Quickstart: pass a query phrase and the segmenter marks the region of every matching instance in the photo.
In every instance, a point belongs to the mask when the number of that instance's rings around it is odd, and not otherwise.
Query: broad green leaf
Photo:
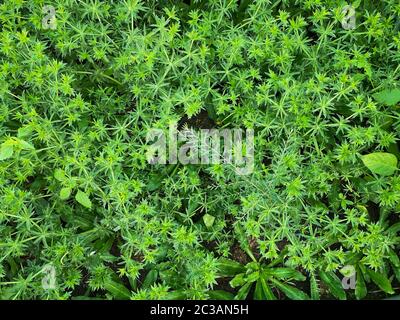
[[[133,291],[136,291],[138,287],[138,280],[137,278],[129,277],[128,276],[128,280]]]
[[[154,191],[160,188],[162,184],[163,179],[169,175],[172,176],[175,172],[178,167],[177,163],[174,165],[170,165],[165,169],[160,172],[155,173],[151,173],[149,176],[149,180],[146,187],[149,192]]]
[[[397,159],[395,155],[389,153],[379,152],[368,154],[362,156],[362,160],[365,166],[374,173],[379,175],[388,176],[393,174],[397,169]]]
[[[24,127],[20,127],[18,130],[17,137],[19,138],[23,138],[28,136],[31,135],[31,134],[33,130],[32,126],[26,126]]]
[[[11,158],[13,154],[14,150],[13,145],[8,143],[3,143],[0,148],[0,160],[5,160]]]
[[[150,288],[151,285],[155,283],[158,277],[158,271],[154,269],[151,269],[147,274],[143,282],[142,287],[142,288],[147,289],[145,288]]]
[[[264,278],[260,278],[260,282],[263,290],[264,296],[265,296],[267,300],[276,300],[276,298],[273,293],[269,285],[267,284],[265,279]]]
[[[103,300],[104,302],[104,298],[98,297],[81,296],[73,296],[72,295],[71,300]]]
[[[395,233],[400,232],[400,222],[398,222],[389,227],[386,231],[388,233],[397,234]]]
[[[389,259],[394,266],[396,267],[400,267],[400,260],[397,254],[391,249],[389,249]]]
[[[13,285],[6,287],[0,291],[0,299],[3,300],[12,300],[14,296],[16,296],[18,292],[21,288],[20,289],[20,285]]]
[[[397,143],[395,142],[393,143],[392,143],[388,146],[387,151],[387,152],[392,154],[396,156],[398,160],[400,157],[400,149]]]
[[[81,213],[78,215],[74,215],[72,216],[70,221],[75,225],[79,226],[81,229],[86,230],[92,229],[94,225],[93,224],[95,217],[90,214]]]
[[[204,223],[207,228],[211,228],[215,220],[215,217],[211,215],[207,214],[206,213],[203,217],[203,219]]]
[[[168,292],[164,298],[166,300],[181,300],[186,299],[187,295],[185,291],[183,290],[176,290],[174,291]]]
[[[92,205],[92,204],[87,194],[79,190],[75,196],[76,201],[85,207],[90,209]]]
[[[392,269],[394,273],[397,280],[400,281],[400,260],[396,252],[391,249],[389,251],[389,259],[392,265]]]
[[[367,294],[367,290],[363,275],[362,274],[361,270],[358,268],[357,269],[356,278],[356,282],[355,295],[358,300],[360,300],[364,298]]]
[[[158,189],[161,185],[163,178],[163,176],[159,174],[151,174],[150,177],[149,181],[147,185],[147,190],[150,191],[154,191]]]
[[[254,300],[266,300],[266,298],[264,296],[263,290],[261,282],[261,277],[256,283],[256,285],[254,293]]]
[[[195,213],[195,212],[199,207],[199,202],[193,199],[189,199],[189,203],[187,209],[187,214],[190,215]]]
[[[223,290],[211,290],[213,291],[209,291],[208,293],[211,299],[216,300],[233,300],[234,298],[234,294],[231,293]]]
[[[114,298],[119,299],[130,299],[131,295],[131,292],[123,285],[115,281],[111,280],[105,282],[104,288],[113,295]]]
[[[393,106],[397,104],[400,100],[400,91],[399,87],[394,89],[387,89],[373,95],[376,100],[380,103],[389,106]]]
[[[366,267],[362,264],[358,264],[357,267],[361,270],[364,280],[368,283],[369,283],[371,279],[370,278],[367,272]]]
[[[260,273],[258,270],[247,274],[246,275],[246,281],[250,282],[254,282],[258,280],[260,277]]]
[[[321,279],[328,287],[331,293],[337,298],[341,300],[346,300],[346,294],[343,288],[341,280],[332,272],[330,272],[320,271],[319,274]]]
[[[22,149],[29,150],[35,150],[34,146],[27,142],[23,140],[19,139],[18,138],[18,143],[21,147]]]
[[[302,291],[290,285],[285,284],[280,282],[280,281],[273,279],[271,279],[271,280],[277,288],[281,291],[289,298],[293,300],[308,300],[310,299],[308,295]]]
[[[224,258],[220,258],[218,261],[218,275],[224,277],[234,276],[240,273],[241,273],[245,272],[245,268],[243,265],[236,261],[229,259]]]
[[[389,280],[386,276],[387,275],[382,274],[367,268],[366,270],[369,276],[376,285],[385,292],[389,294],[394,294],[394,291]]]
[[[112,255],[110,255],[110,251],[112,247],[114,242],[115,242],[115,238],[113,237],[111,237],[107,239],[107,240],[103,238],[96,240],[96,241],[93,245],[94,250],[95,248],[96,253],[101,253],[102,259],[105,259],[102,257],[107,257],[107,259],[110,259],[111,258],[112,260],[119,259]]]
[[[19,269],[19,266],[18,265],[12,257],[10,257],[7,259],[9,266],[10,264],[10,270],[12,275],[15,276],[17,273]]]
[[[235,276],[229,283],[233,288],[240,286],[241,286],[245,283],[247,279],[246,279],[244,274],[239,274]]]
[[[400,267],[397,267],[393,266],[392,268],[396,278],[400,283]]]
[[[212,103],[208,103],[206,106],[206,108],[209,118],[215,121],[217,120],[217,115],[215,111],[214,105]]]
[[[60,169],[56,169],[54,172],[54,175],[55,179],[61,182],[65,181],[66,178],[65,175],[64,171]]]
[[[294,269],[288,268],[273,268],[269,269],[265,269],[263,273],[267,276],[271,276],[275,277],[279,279],[293,279],[299,281],[303,281],[307,278],[306,277],[298,271]]]
[[[352,5],[355,9],[359,7],[361,3],[361,0],[357,0],[353,2]]]
[[[252,283],[247,283],[241,287],[238,292],[236,296],[235,295],[235,300],[245,300],[251,288]]]
[[[60,191],[60,198],[61,200],[65,200],[69,198],[71,193],[71,188],[62,188]]]

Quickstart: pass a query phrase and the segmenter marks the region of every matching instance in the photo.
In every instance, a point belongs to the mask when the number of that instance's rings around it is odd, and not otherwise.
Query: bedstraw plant
[[[357,0],[187,0],[8,0],[0,2],[0,299],[212,299],[344,299],[385,298],[399,293],[400,279],[400,177],[399,173],[400,103],[399,69],[400,53],[400,4],[398,0]],[[196,129],[254,129],[254,172],[239,176],[231,166],[220,164],[148,164],[146,157],[146,133],[153,129],[165,129],[172,123]],[[352,265],[356,271],[356,289],[343,289],[341,269]],[[343,28],[343,8],[349,4],[356,10],[355,28]],[[43,287],[44,269],[55,271],[55,288]],[[46,27],[44,5],[55,8],[54,28]]]

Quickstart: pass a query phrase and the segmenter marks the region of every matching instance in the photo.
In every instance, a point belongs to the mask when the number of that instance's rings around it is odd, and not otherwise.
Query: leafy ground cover
[[[1,299],[248,299],[361,299],[390,297],[399,292],[400,270],[399,249],[400,177],[398,168],[400,127],[399,115],[400,5],[397,0],[343,2],[331,0],[197,0],[187,1],[159,0],[58,0],[6,0],[0,4],[0,295]],[[166,128],[173,120],[197,128],[234,128],[255,129],[255,172],[242,177],[226,165],[149,165],[146,160],[146,132],[151,128]],[[353,4],[356,14],[356,28],[348,30],[342,27],[344,5]],[[346,291],[341,282],[351,266],[356,272],[356,286]],[[54,6],[56,26],[47,28],[45,4]],[[56,277],[49,289],[49,276]]]

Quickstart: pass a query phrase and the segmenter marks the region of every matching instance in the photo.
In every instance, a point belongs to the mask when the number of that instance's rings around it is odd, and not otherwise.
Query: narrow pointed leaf
[[[273,282],[276,287],[281,291],[289,298],[293,300],[308,300],[310,299],[308,295],[304,292],[290,285],[282,283],[279,281],[272,279]]]
[[[211,299],[216,300],[232,300],[234,299],[234,295],[232,293],[222,290],[213,290],[208,293]]]
[[[123,285],[115,281],[111,280],[110,280],[106,282],[104,286],[107,291],[111,293],[114,298],[119,299],[129,299],[131,295],[130,291]]]
[[[367,290],[364,278],[360,269],[358,268],[357,267],[356,279],[356,283],[355,294],[357,299],[360,300],[364,298],[367,294]]]
[[[366,270],[369,276],[374,283],[381,289],[385,292],[389,294],[393,294],[395,292],[394,291],[389,280],[386,276],[385,274],[382,274],[367,268]]]
[[[346,294],[343,288],[341,280],[332,272],[330,272],[320,271],[319,275],[320,275],[321,280],[327,285],[331,293],[337,298],[341,300],[346,300]]]

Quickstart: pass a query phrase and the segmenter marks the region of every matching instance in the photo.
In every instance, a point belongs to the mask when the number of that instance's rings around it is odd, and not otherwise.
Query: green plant
[[[398,169],[400,128],[399,111],[400,5],[397,0],[353,1],[356,13],[356,28],[348,31],[342,27],[343,7],[352,1],[321,0],[125,0],[121,1],[77,0],[7,0],[0,5],[0,299],[112,299],[309,298],[385,298],[399,292],[399,248],[400,178]],[[174,121],[181,127],[255,130],[254,170],[251,175],[238,176],[231,166],[221,164],[148,164],[146,157],[146,133],[151,129],[165,129]],[[354,265],[360,280],[355,291],[342,289],[340,271],[345,265]],[[44,267],[51,265],[56,275],[56,288],[43,289]],[[43,26],[45,4],[55,7],[56,28]],[[235,272],[225,272],[220,261],[230,264]]]
[[[248,263],[244,266],[232,260],[224,259],[220,262],[219,275],[224,277],[229,276],[234,276],[230,283],[233,288],[240,287],[240,288],[234,298],[239,300],[246,299],[255,283],[253,298],[256,300],[276,300],[277,298],[271,289],[276,288],[290,299],[299,300],[305,300],[309,299],[308,295],[294,286],[287,284],[287,282],[292,280],[303,281],[307,278],[295,269],[280,267],[273,267],[278,262],[276,261],[269,264],[265,264],[255,261]],[[224,293],[229,297],[231,295]],[[222,292],[218,293],[222,296]]]

